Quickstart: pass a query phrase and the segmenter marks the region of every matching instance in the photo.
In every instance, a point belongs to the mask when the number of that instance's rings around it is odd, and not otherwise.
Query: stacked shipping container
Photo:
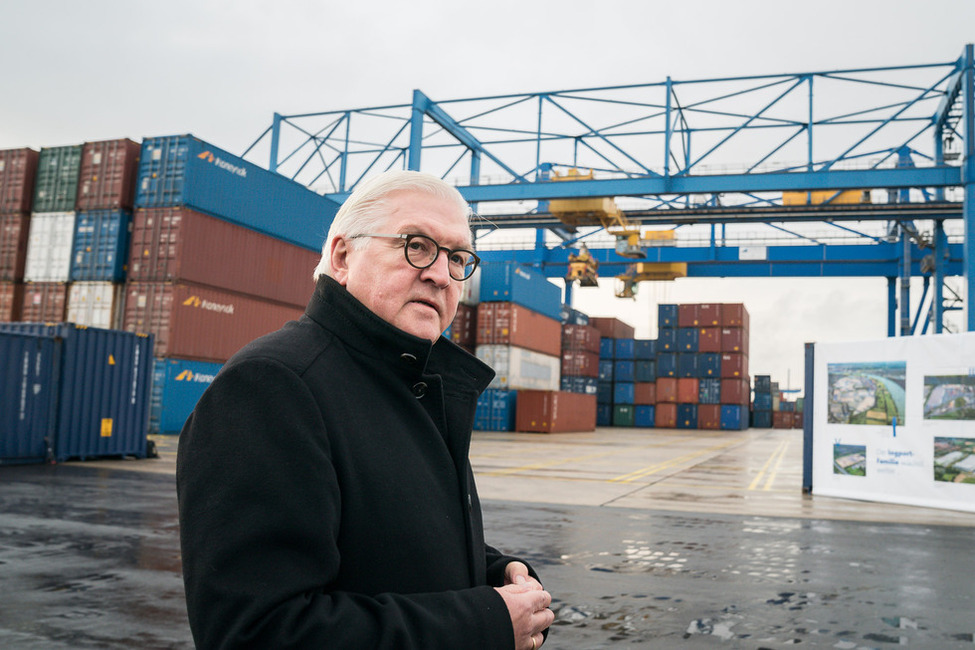
[[[0,151],[0,322],[20,321],[23,305],[24,288],[23,281],[30,221],[30,213],[39,154],[35,150],[24,148]]]
[[[635,358],[636,342],[634,338],[635,330],[632,326],[618,319],[610,317],[590,318],[590,324],[600,333],[600,347],[597,422],[600,426],[635,426]]]

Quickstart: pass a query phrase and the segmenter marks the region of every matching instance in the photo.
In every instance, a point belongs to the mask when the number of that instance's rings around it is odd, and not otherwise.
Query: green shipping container
[[[70,212],[75,210],[81,163],[83,145],[67,146],[41,149],[36,174],[32,212]]]
[[[631,427],[635,426],[635,406],[627,404],[618,404],[613,407],[613,426],[626,427]]]

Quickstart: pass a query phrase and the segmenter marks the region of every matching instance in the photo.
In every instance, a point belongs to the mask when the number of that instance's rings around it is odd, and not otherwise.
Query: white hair
[[[352,239],[356,236],[380,230],[384,221],[389,217],[389,194],[401,191],[418,191],[456,204],[459,215],[469,222],[473,211],[457,189],[435,176],[423,172],[404,170],[392,170],[376,176],[357,186],[339,210],[331,224],[322,251],[322,256],[312,276],[316,282],[321,275],[331,275],[330,260],[331,243],[337,237],[341,236],[347,239],[350,247],[359,248],[367,243],[362,239]]]

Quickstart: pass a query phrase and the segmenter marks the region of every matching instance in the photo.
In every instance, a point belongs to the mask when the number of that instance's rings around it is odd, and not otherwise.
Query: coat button
[[[415,397],[419,399],[424,397],[426,393],[427,388],[427,384],[424,382],[418,382],[412,387],[412,391]]]
[[[416,356],[409,353],[404,353],[399,356],[403,361],[411,365],[415,364],[417,360]]]

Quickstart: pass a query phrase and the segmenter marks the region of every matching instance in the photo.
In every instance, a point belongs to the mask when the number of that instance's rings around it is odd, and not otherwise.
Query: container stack
[[[675,304],[658,304],[658,328],[655,389],[656,399],[654,426],[660,428],[676,428],[678,420],[678,328],[679,306]]]
[[[37,151],[27,148],[0,151],[0,322],[20,321],[24,297],[24,271],[34,186],[39,155]]]
[[[610,317],[590,318],[590,324],[600,332],[600,349],[597,419],[598,426],[635,426],[636,341],[634,327],[618,319]]]
[[[722,381],[721,392],[721,429],[746,430],[749,425],[749,411],[750,385],[748,361],[750,330],[748,313],[743,304],[724,304],[716,306],[720,309],[721,335],[721,347],[720,376]]]
[[[773,423],[772,420],[772,408],[773,404],[771,375],[756,375],[754,379],[754,396],[752,402],[752,412],[751,414],[752,426],[758,428],[771,428]]]

